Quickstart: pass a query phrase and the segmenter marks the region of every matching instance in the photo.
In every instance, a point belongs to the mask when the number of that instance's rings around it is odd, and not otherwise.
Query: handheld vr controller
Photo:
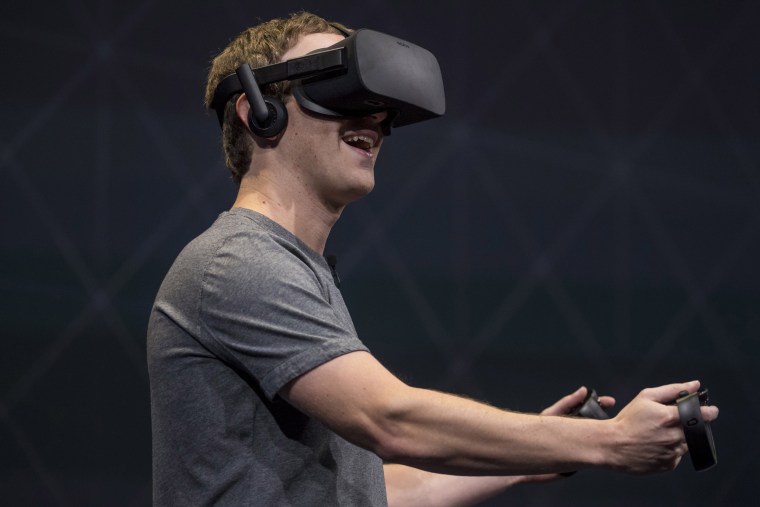
[[[677,405],[680,419],[693,465],[696,471],[703,471],[709,469],[717,463],[717,455],[711,429],[709,423],[705,422],[701,413],[700,406],[709,405],[708,390],[704,389],[690,394],[686,391],[680,392],[678,397],[672,404]],[[590,389],[583,402],[572,410],[568,415],[596,419],[609,419],[609,416],[600,404],[595,389]],[[570,476],[576,472],[568,472],[561,475]]]
[[[583,402],[572,410],[569,415],[595,419],[608,419],[610,418],[599,402],[599,397],[594,389],[589,389],[586,397]]]
[[[700,407],[709,404],[708,390],[704,389],[690,394],[686,391],[679,392],[679,398],[675,400],[691,457],[692,463],[696,471],[704,471],[717,464],[717,455],[710,425],[703,419]]]

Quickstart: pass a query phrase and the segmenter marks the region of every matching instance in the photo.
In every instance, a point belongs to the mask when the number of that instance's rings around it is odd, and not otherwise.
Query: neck
[[[330,231],[339,218],[344,206],[334,207],[321,202],[297,181],[282,181],[286,179],[297,180],[293,178],[283,178],[282,173],[263,170],[255,174],[246,174],[241,183],[234,207],[247,208],[262,214],[280,225],[293,234],[319,254],[323,254]],[[274,178],[272,174],[278,174],[278,178]]]

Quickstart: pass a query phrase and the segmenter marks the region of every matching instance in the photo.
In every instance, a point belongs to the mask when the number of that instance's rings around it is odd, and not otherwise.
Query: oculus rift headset
[[[360,117],[383,111],[389,113],[382,126],[385,135],[390,134],[390,126],[399,127],[441,116],[445,113],[445,98],[440,68],[434,55],[419,46],[376,31],[361,29],[349,34],[344,40],[301,57],[253,69],[245,62],[232,74],[225,77],[216,88],[210,107],[215,110],[222,126],[226,102],[239,93],[244,92],[251,106],[248,121],[251,132],[262,137],[275,137],[287,126],[287,111],[277,97],[263,96],[259,87],[290,79],[292,93],[301,107],[315,113],[333,117]]]

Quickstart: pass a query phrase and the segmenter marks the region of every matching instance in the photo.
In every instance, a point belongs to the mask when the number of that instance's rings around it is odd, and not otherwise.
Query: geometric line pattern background
[[[0,34],[6,65],[0,107],[0,209],[1,213],[0,495],[8,505],[150,505],[150,416],[144,340],[147,317],[158,285],[179,250],[231,204],[235,189],[223,167],[215,119],[202,111],[202,92],[209,59],[245,26],[304,8],[353,27],[369,27],[419,43],[438,56],[447,88],[447,116],[397,131],[384,144],[374,193],[346,210],[327,247],[338,256],[344,294],[362,339],[396,374],[417,385],[456,392],[516,410],[537,411],[583,383],[615,396],[622,405],[645,386],[700,377],[723,410],[714,430],[721,462],[709,473],[696,475],[687,461],[671,474],[641,478],[591,471],[553,484],[516,489],[489,505],[752,505],[758,494],[755,422],[760,416],[760,400],[756,395],[760,349],[760,77],[758,70],[760,5],[756,2],[582,1],[435,2],[370,1],[359,4],[328,1],[253,3],[234,0],[179,6],[167,0],[11,3],[0,8]]]

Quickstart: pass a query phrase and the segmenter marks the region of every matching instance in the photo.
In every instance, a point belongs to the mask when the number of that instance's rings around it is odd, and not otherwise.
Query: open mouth
[[[369,136],[359,135],[350,135],[343,138],[343,141],[351,146],[359,149],[365,151],[369,151],[373,148],[375,144],[375,140]]]

